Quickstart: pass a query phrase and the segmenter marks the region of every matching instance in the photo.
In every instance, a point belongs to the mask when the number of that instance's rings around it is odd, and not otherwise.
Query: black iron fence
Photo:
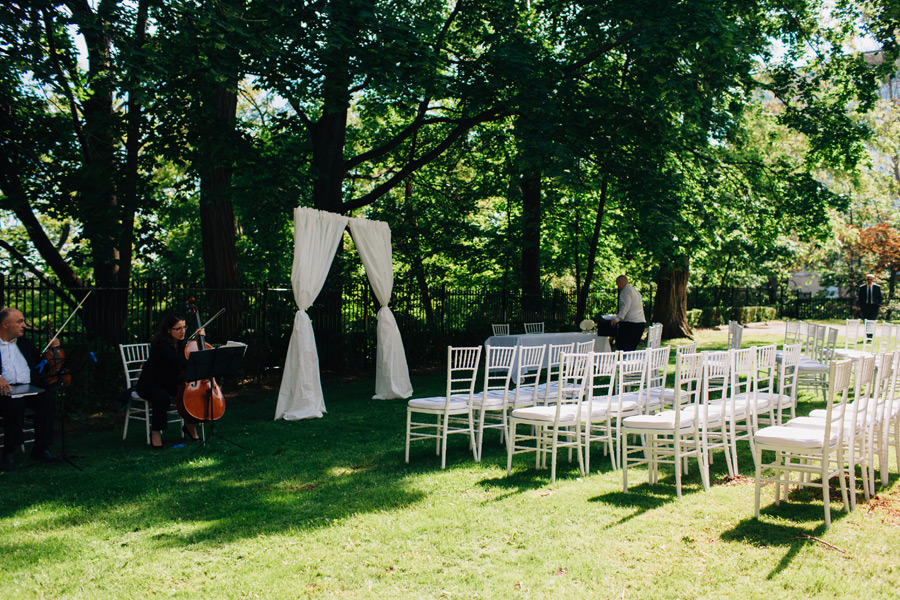
[[[297,309],[290,284],[273,284],[225,290],[210,290],[197,285],[158,281],[141,281],[126,289],[96,289],[77,317],[71,320],[59,337],[73,356],[72,362],[83,368],[79,393],[105,401],[124,386],[117,344],[147,341],[162,316],[169,311],[184,312],[187,297],[194,297],[204,319],[225,306],[226,312],[207,328],[209,337],[214,341],[239,340],[248,344],[243,378],[257,379],[282,369]],[[409,365],[413,368],[440,365],[446,345],[473,345],[482,343],[491,331],[491,323],[509,323],[513,332],[521,331],[525,322],[544,322],[546,331],[570,331],[575,328],[576,292],[552,289],[532,298],[516,290],[488,289],[458,289],[445,286],[422,288],[413,281],[396,282],[390,305],[402,333]],[[374,372],[378,302],[366,281],[345,281],[340,289],[324,289],[310,309],[322,371]],[[63,323],[74,305],[37,279],[0,277],[0,305],[20,308],[35,329],[33,334],[45,339]],[[840,318],[851,315],[852,300],[794,297],[778,292],[778,314],[793,318]],[[715,301],[724,306],[772,305],[768,288],[731,288],[727,290],[689,289],[688,308]],[[586,314],[593,317],[616,310],[616,290],[594,291],[587,300]],[[641,289],[650,316],[654,288]]]

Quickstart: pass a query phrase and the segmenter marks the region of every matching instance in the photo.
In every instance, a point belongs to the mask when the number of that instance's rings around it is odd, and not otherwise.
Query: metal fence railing
[[[117,350],[117,343],[147,341],[164,313],[173,310],[183,313],[187,297],[194,297],[205,318],[225,307],[226,312],[207,331],[213,341],[239,340],[248,344],[243,377],[253,379],[281,370],[293,327],[296,306],[290,284],[270,284],[215,291],[199,285],[156,280],[137,281],[127,289],[95,289],[77,318],[73,318],[59,337],[84,365],[83,392],[106,398],[124,386]],[[550,290],[531,298],[516,290],[481,288],[459,289],[444,285],[422,288],[413,280],[396,281],[390,305],[400,328],[410,368],[440,365],[446,345],[480,345],[490,334],[492,323],[509,323],[513,332],[520,331],[524,322],[544,321],[547,332],[574,330],[577,295],[573,290]],[[321,369],[327,371],[374,369],[378,302],[366,281],[354,280],[323,290],[309,311],[315,332]],[[71,298],[62,299],[56,290],[34,278],[0,276],[0,306],[15,306],[24,312],[40,338],[60,326],[73,308]],[[805,298],[779,293],[778,313],[793,318],[840,318],[850,315],[852,300]],[[698,307],[705,302],[719,301],[719,306],[771,305],[767,288],[703,289],[688,289],[688,309]],[[616,289],[591,292],[585,313],[592,318],[616,310]],[[642,288],[646,316],[652,315],[653,287]],[[86,359],[92,352],[97,362]]]

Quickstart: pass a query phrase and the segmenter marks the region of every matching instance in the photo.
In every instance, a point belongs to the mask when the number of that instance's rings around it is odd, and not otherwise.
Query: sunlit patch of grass
[[[494,431],[486,439],[482,463],[475,463],[464,439],[451,441],[446,471],[430,444],[414,445],[410,465],[403,462],[405,400],[371,401],[373,381],[325,382],[327,414],[323,419],[297,422],[272,421],[276,391],[246,388],[229,400],[229,410],[216,428],[243,448],[218,440],[193,455],[194,445],[151,453],[137,434],[123,442],[118,431],[93,431],[69,440],[83,473],[59,462],[0,474],[0,598],[315,598],[326,597],[380,598],[715,598],[776,597],[893,598],[900,584],[900,530],[890,512],[900,490],[895,472],[875,499],[844,516],[840,502],[834,503],[834,527],[824,532],[821,494],[796,494],[775,507],[773,487],[764,488],[761,520],[753,519],[753,462],[745,446],[741,447],[741,475],[729,480],[722,456],[713,463],[713,487],[704,492],[695,463],[684,480],[684,498],[676,499],[672,468],[662,468],[659,484],[648,484],[646,468],[629,469],[630,492],[622,492],[622,476],[596,448],[587,478],[561,453],[558,480],[550,485],[548,470],[535,469],[529,457],[516,457],[511,475],[506,475],[506,453]],[[442,393],[444,373],[413,375],[416,394]],[[725,347],[725,331],[697,333],[703,348]],[[815,398],[802,398],[801,413],[817,406]],[[180,443],[172,431],[166,444]]]

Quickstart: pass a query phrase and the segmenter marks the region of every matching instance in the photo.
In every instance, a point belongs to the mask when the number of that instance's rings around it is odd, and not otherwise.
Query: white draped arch
[[[344,217],[340,215],[299,206],[294,212],[294,253],[291,276],[293,293],[298,307],[295,317],[276,408],[275,419],[295,420],[321,417],[326,410],[322,392],[315,338],[307,311],[321,290],[345,228],[350,221],[351,234],[357,246],[371,284],[382,307],[378,313],[377,340],[376,389],[375,398],[408,398],[412,392],[401,336],[393,315],[388,308],[393,282],[392,258],[389,227],[384,222]]]
[[[409,398],[413,392],[409,377],[407,362],[399,328],[393,315],[388,306],[391,296],[393,284],[393,272],[390,228],[385,222],[356,218],[352,218],[349,225],[350,231],[377,299],[381,305],[377,315],[376,390],[374,399]]]

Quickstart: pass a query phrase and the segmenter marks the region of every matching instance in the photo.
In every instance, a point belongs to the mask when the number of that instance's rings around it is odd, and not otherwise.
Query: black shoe
[[[196,435],[196,434],[192,436],[186,426],[183,426],[182,429],[183,434],[191,441],[199,441],[200,437]]]
[[[6,454],[4,453],[0,459],[0,471],[11,471],[15,469],[15,465],[14,458],[12,453]]]
[[[41,460],[55,460],[58,458],[50,452],[48,448],[38,448],[36,447],[32,449],[30,454],[31,458]]]

